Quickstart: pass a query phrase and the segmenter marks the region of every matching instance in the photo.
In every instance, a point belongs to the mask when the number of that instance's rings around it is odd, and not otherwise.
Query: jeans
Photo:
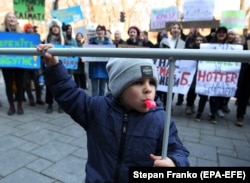
[[[93,79],[91,79],[92,89],[92,96],[104,96],[105,92],[105,90],[106,84],[108,80],[106,79],[101,79],[103,78],[99,79],[95,78]]]

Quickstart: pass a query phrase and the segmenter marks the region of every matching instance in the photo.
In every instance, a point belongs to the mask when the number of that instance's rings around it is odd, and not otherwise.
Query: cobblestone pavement
[[[85,174],[84,169],[87,158],[86,141],[86,136],[84,130],[79,126],[65,113],[61,114],[57,113],[57,105],[54,106],[54,112],[51,114],[45,114],[46,106],[38,106],[32,107],[25,103],[24,106],[24,115],[7,116],[8,105],[6,99],[4,86],[2,81],[0,81],[0,98],[2,101],[2,107],[0,107],[0,183],[75,183],[80,183],[84,180]],[[204,115],[204,119],[200,122],[194,122],[194,115],[189,116],[185,115],[185,103],[181,106],[175,106],[173,101],[173,110],[172,114],[178,128],[180,137],[184,144],[190,150],[190,160],[191,166],[210,166],[214,167],[229,166],[250,166],[250,107],[248,107],[245,123],[243,127],[238,127],[234,125],[236,108],[233,98],[230,102],[231,112],[223,118],[218,118],[218,122],[215,126],[208,121],[208,104]]]

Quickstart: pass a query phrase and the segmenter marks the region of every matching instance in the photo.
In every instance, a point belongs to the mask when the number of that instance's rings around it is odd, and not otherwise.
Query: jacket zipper
[[[126,114],[124,114],[123,121],[122,130],[121,128],[122,132],[119,148],[117,162],[115,171],[114,180],[115,183],[118,182],[119,182],[119,180],[120,168],[123,157],[124,147],[125,146],[126,134],[127,129],[128,115]]]

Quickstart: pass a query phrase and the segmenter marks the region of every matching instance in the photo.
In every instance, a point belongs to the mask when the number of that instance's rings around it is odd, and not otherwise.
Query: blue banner
[[[4,32],[0,32],[0,48],[33,48],[40,43],[40,35],[38,34],[16,33]],[[41,66],[41,61],[40,56],[34,55],[34,56],[14,55],[0,55],[0,67],[11,68],[22,68],[35,69],[39,69]]]
[[[58,60],[60,60],[67,69],[70,69],[74,70],[78,69],[78,63],[79,57],[73,56],[75,57],[65,56],[60,56],[59,55]],[[62,45],[54,44],[54,47],[57,48],[74,48],[74,47],[67,45]]]
[[[83,19],[84,18],[83,15],[82,11],[80,6],[73,6],[75,7],[71,7],[64,9],[55,10],[51,11],[51,17],[58,19],[60,21],[65,23],[66,24],[70,24],[70,23],[79,21]]]

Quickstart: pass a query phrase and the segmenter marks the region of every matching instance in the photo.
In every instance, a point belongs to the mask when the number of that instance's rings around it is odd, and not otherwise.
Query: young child
[[[161,158],[164,129],[165,113],[162,106],[157,106],[154,108],[148,108],[144,103],[146,99],[154,101],[156,89],[158,82],[157,70],[151,59],[113,58],[107,64],[107,71],[109,75],[109,85],[110,93],[106,96],[100,96],[92,97],[85,93],[83,89],[77,87],[76,83],[72,79],[63,65],[52,55],[45,52],[46,63],[48,67],[44,72],[45,76],[45,81],[50,88],[56,100],[69,115],[86,130],[87,137],[88,159],[86,166],[86,182],[128,182],[128,173],[129,167],[142,167],[164,166],[168,167],[181,166],[189,166],[188,156],[189,152],[183,145],[179,139],[175,123],[171,119],[169,134],[167,158],[162,160]],[[46,51],[54,45],[46,44],[41,44],[37,46],[37,51]]]

